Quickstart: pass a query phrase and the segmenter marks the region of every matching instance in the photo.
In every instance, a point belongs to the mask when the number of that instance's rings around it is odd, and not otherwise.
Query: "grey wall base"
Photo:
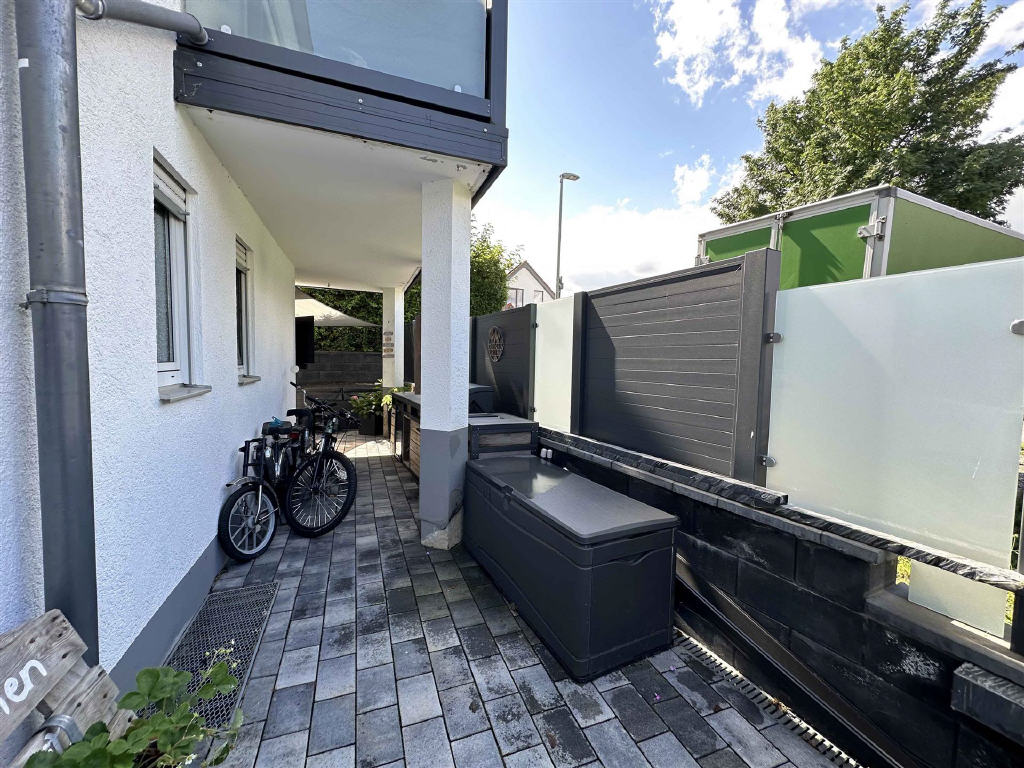
[[[109,674],[121,692],[135,689],[135,676],[142,668],[161,665],[188,624],[198,611],[208,594],[211,585],[227,559],[215,538],[208,546],[145,626]]]
[[[424,546],[442,549],[449,549],[461,541],[462,527],[463,486],[468,455],[468,426],[452,431],[421,429],[420,440],[419,508],[420,512],[421,540]]]

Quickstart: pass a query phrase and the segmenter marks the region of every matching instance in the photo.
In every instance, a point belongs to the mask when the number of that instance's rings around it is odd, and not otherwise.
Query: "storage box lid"
[[[550,524],[580,544],[591,545],[676,526],[676,517],[600,485],[534,456],[507,456],[470,461],[469,466],[500,486],[509,488],[518,496],[528,501],[527,506]]]

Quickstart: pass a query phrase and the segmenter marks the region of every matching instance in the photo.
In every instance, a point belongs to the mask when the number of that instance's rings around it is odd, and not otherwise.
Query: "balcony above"
[[[489,164],[498,170],[507,163],[505,108],[507,0],[424,0],[414,4],[393,0],[232,0],[186,0],[185,9],[197,16],[209,32],[209,43],[198,48],[181,36],[175,56],[175,99],[182,104],[268,119],[418,149]]]

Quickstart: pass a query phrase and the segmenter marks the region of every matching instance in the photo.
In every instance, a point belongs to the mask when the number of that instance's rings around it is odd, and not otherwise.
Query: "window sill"
[[[255,383],[261,380],[261,376],[242,374],[238,374],[238,385],[243,386]]]
[[[158,388],[159,398],[162,403],[171,403],[176,402],[205,394],[211,391],[212,387],[208,385],[197,385],[174,384],[163,386]]]

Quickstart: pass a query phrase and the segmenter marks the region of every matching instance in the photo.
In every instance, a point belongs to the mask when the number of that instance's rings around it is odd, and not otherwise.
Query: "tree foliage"
[[[957,8],[943,0],[931,20],[916,28],[906,28],[907,4],[888,13],[879,5],[876,28],[853,43],[844,37],[835,61],[823,61],[805,95],[780,104],[771,103],[758,123],[764,135],[764,150],[743,156],[745,178],[736,186],[715,199],[711,208],[727,224],[879,184],[893,184],[979,216],[997,221],[1013,189],[1024,183],[1024,137],[1001,135],[990,141],[980,141],[980,128],[991,107],[997,89],[1016,67],[1006,57],[1024,48],[1024,43],[989,61],[980,64],[975,59],[991,23],[1002,9],[986,12],[982,0]]]
[[[500,310],[507,303],[508,285],[507,272],[520,261],[519,249],[511,249],[495,238],[492,225],[486,224],[477,228],[475,221],[472,230],[470,256],[470,315],[481,315]],[[383,298],[382,293],[331,289],[302,288],[312,297],[335,309],[362,320],[380,325],[383,317]],[[315,328],[316,349],[376,352],[381,351],[381,332],[378,328]],[[405,321],[410,322],[421,313],[421,285],[417,280],[405,293]]]

